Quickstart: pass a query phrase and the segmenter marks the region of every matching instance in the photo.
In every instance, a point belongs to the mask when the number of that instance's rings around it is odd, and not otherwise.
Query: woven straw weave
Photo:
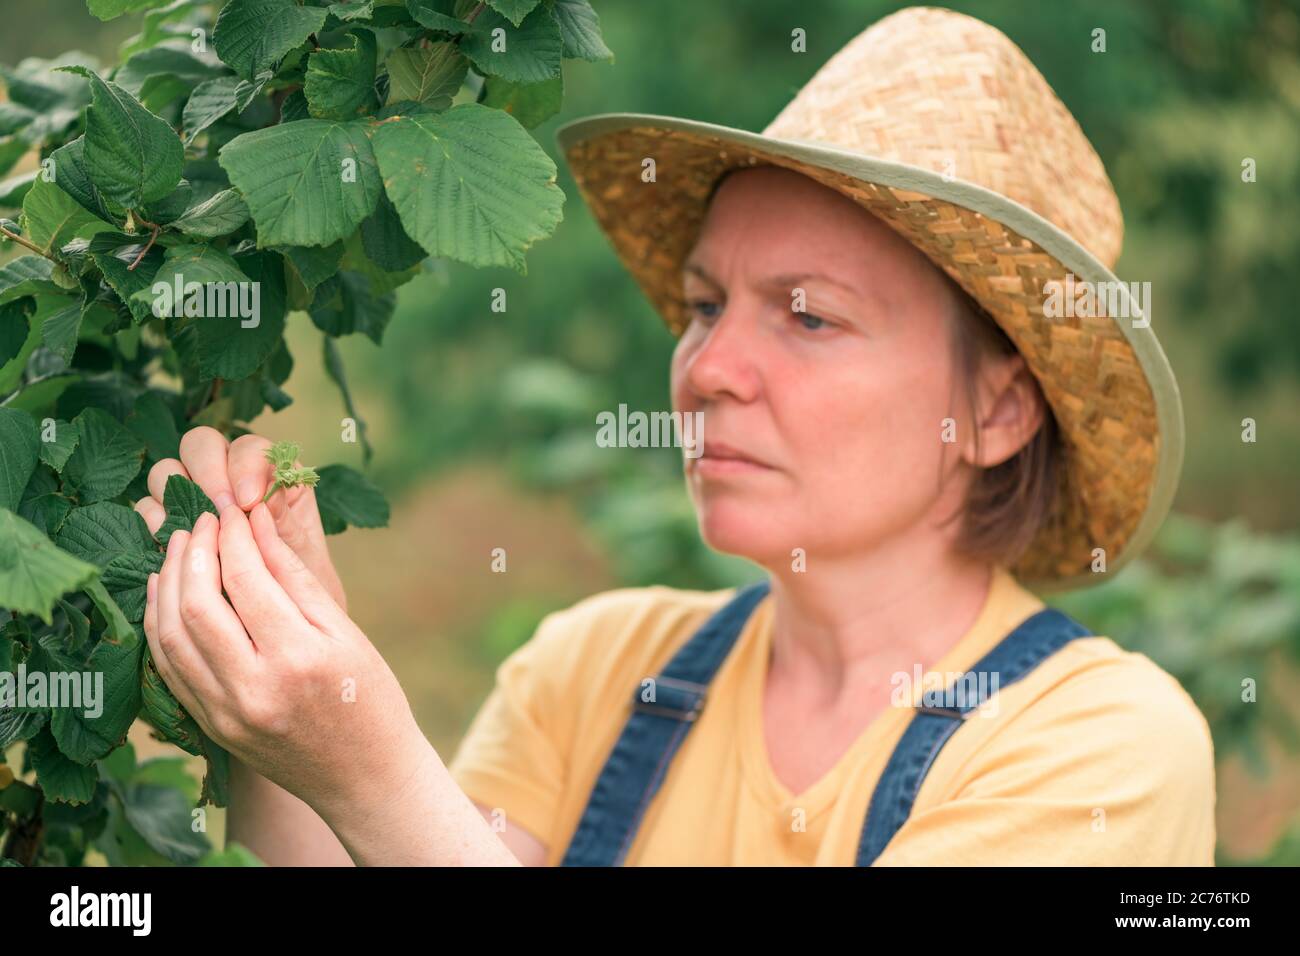
[[[768,163],[796,170],[852,198],[917,246],[986,309],[1023,353],[1061,427],[1066,457],[1053,516],[1012,570],[1025,581],[1046,582],[1088,574],[1095,548],[1104,548],[1110,562],[1123,551],[1146,509],[1155,473],[1160,441],[1154,394],[1128,340],[1110,317],[1044,318],[1044,285],[1070,271],[1043,248],[987,215],[927,195],[879,184],[738,142],[678,129],[630,125],[574,142],[566,155],[582,194],[621,258],[676,335],[688,322],[680,270],[703,221],[711,188],[721,174],[736,167]],[[1120,252],[1122,223],[1118,202],[1100,160],[1071,116],[1024,54],[999,31],[975,19],[937,9],[912,7],[876,23],[832,57],[764,131],[763,136],[826,146],[950,175],[1010,198],[1055,224],[1110,269]],[[642,182],[642,160],[654,157],[657,182]]]

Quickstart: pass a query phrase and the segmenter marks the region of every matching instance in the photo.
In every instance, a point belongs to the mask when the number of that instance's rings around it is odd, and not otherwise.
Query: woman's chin
[[[723,553],[746,558],[759,562],[764,558],[782,549],[788,537],[788,528],[772,507],[760,503],[720,502],[706,497],[702,500],[696,497],[697,517],[701,538],[712,549]],[[775,540],[778,533],[782,541]]]

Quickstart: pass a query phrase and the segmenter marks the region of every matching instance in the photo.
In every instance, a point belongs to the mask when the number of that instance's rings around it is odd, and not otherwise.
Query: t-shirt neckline
[[[740,639],[746,650],[736,718],[744,773],[762,801],[774,812],[787,817],[798,807],[808,820],[828,807],[840,793],[848,768],[879,748],[893,746],[901,736],[913,713],[907,708],[888,706],[873,718],[826,772],[797,795],[778,779],[769,758],[763,732],[763,695],[766,688],[773,638],[771,592],[762,599],[746,623]],[[995,568],[983,605],[969,629],[929,670],[944,672],[970,667],[1004,636],[998,632],[998,623],[1007,602],[1008,584],[1015,584],[1005,569]]]

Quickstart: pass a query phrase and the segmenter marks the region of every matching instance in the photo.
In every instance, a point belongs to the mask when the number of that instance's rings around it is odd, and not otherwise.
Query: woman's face
[[[954,298],[941,274],[917,250],[849,199],[793,171],[759,166],[732,174],[719,188],[682,277],[692,319],[676,349],[671,370],[674,409],[703,413],[704,454],[684,462],[704,541],[720,551],[743,555],[769,567],[791,560],[792,548],[803,548],[809,560],[872,549],[909,535],[939,533],[928,519],[948,516],[962,482],[940,481],[941,469],[957,468],[958,456],[941,441],[944,418],[955,416],[950,325]],[[795,311],[800,288],[804,296],[804,312]]]

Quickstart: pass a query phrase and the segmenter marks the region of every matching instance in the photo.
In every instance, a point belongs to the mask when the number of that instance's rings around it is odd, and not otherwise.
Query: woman
[[[1119,243],[1118,205],[1097,157],[1041,77],[1003,35],[963,15],[918,8],[881,20],[833,57],[762,135],[659,117],[594,117],[560,133],[585,199],[679,339],[671,370],[674,409],[704,414],[704,452],[684,465],[705,542],[762,566],[769,580],[734,594],[651,588],[606,592],[549,617],[508,661],[449,768],[419,732],[397,680],[348,615],[309,488],[261,499],[269,479],[264,440],[196,429],[183,437],[180,459],[155,466],[139,511],[157,528],[166,476],[188,473],[221,511],[172,536],[161,573],[149,579],[145,632],[162,675],[198,722],[233,754],[229,835],[273,863],[602,864],[1213,864],[1214,756],[1206,722],[1179,684],[1150,661],[1044,607],[1017,579],[1055,586],[1101,581],[1142,549],[1168,508],[1181,456],[1181,420],[1173,378],[1143,316],[1044,314],[1052,283],[1068,275],[1107,283]]]

